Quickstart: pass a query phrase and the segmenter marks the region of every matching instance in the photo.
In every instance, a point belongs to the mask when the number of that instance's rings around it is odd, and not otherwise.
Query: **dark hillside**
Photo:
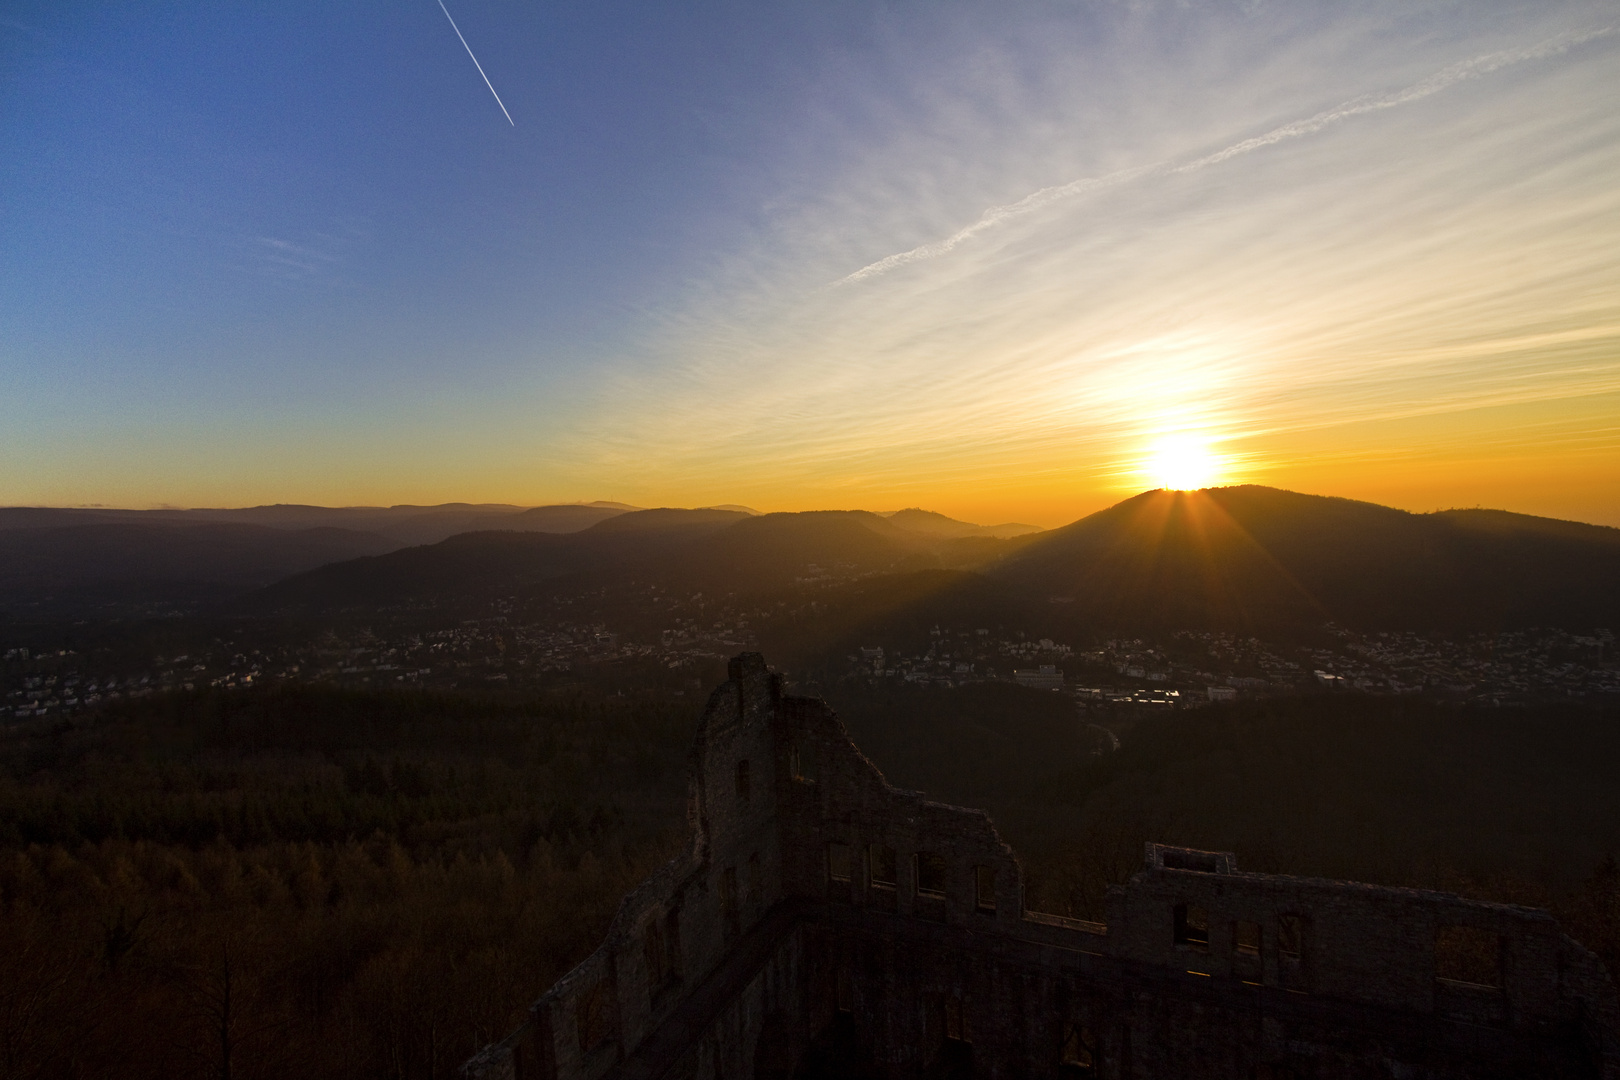
[[[962,805],[979,806],[991,801],[1028,796],[1044,780],[1080,769],[1100,743],[1068,697],[1006,683],[983,683],[948,689],[932,687],[841,688],[830,695],[857,746],[884,770],[887,779],[897,786],[920,790]]]
[[[747,512],[715,508],[707,509],[658,508],[620,514],[599,522],[588,531],[597,536],[631,533],[685,534],[695,536],[714,532],[751,517]]]
[[[863,511],[813,511],[750,516],[701,537],[686,547],[670,544],[633,569],[662,583],[741,592],[772,592],[810,581],[823,582],[942,566],[969,567],[991,562],[1025,540],[1000,540],[987,536],[952,538],[926,535],[901,528],[882,516]]]
[[[1459,875],[1504,875],[1570,888],[1620,846],[1620,790],[1611,781],[1620,765],[1620,716],[1599,710],[1549,707],[1523,710],[1461,709],[1423,702],[1370,698],[1293,699],[1187,711],[1147,721],[1125,734],[1119,754],[1047,781],[1044,797],[1125,821],[1132,816],[1173,829],[1181,841],[1235,850],[1251,869],[1397,883],[1416,881],[1441,869]]]
[[[689,575],[691,579],[742,589],[779,587],[826,569],[863,570],[887,569],[906,556],[926,552],[929,543],[894,527],[876,515],[863,512],[824,511],[792,514],[774,513],[746,519],[696,545],[682,564],[671,561],[667,570],[672,576]]]
[[[490,532],[464,534],[434,545],[323,568],[269,587],[245,606],[249,610],[314,610],[474,601],[536,590],[611,589],[626,583],[761,596],[813,585],[837,589],[850,580],[944,568],[982,573],[984,586],[920,595],[928,614],[871,610],[867,634],[881,636],[902,623],[989,618],[1030,631],[1085,637],[1124,631],[1232,630],[1259,635],[1310,633],[1331,621],[1357,630],[1488,631],[1546,625],[1575,631],[1620,625],[1620,530],[1494,512],[1460,511],[1421,515],[1365,503],[1250,486],[1193,492],[1151,491],[1058,530],[1014,537],[932,534],[902,527],[911,517],[843,511],[750,515],[739,511],[662,509],[624,512],[569,534]],[[837,633],[863,629],[853,615]],[[830,648],[842,642],[836,632],[824,638]]]
[[[176,512],[185,519],[202,519],[266,525],[279,528],[302,528],[320,525],[363,529],[387,537],[395,547],[436,542],[456,533],[480,529],[513,528],[520,508],[509,504],[482,504],[450,503],[431,506],[401,505],[386,507],[330,507],[290,505],[277,505],[232,509],[195,509]]]
[[[288,530],[242,524],[157,525],[110,522],[0,531],[0,604],[13,610],[65,615],[146,603],[212,600],[236,594],[324,564],[387,551],[396,545],[375,534],[335,528]]]
[[[758,629],[760,646],[770,657],[779,657],[786,669],[842,667],[842,658],[862,646],[878,645],[895,653],[915,648],[918,641],[928,640],[934,627],[1020,629],[1042,633],[1050,621],[1049,604],[1031,614],[1022,598],[976,572],[941,568],[908,571],[902,567],[893,573],[879,574],[818,589],[814,613],[800,613],[794,620],[767,624]],[[994,545],[1019,542],[988,541]]]
[[[1331,620],[1362,629],[1488,630],[1536,624],[1580,628],[1620,623],[1620,531],[1490,511],[1418,515],[1371,504],[1250,486],[1191,492],[1153,491],[1039,537],[988,572],[1029,596],[1063,600],[1074,622],[1096,628],[1229,629],[1256,632],[1305,627]]]
[[[1039,527],[1025,524],[1011,523],[989,526],[982,526],[956,520],[942,514],[917,508],[909,508],[887,515],[887,520],[898,527],[920,534],[942,538],[982,537],[1004,539],[1035,533],[1042,531]]]
[[[450,603],[525,590],[569,576],[617,575],[668,557],[699,539],[747,517],[733,511],[658,510],[614,514],[589,528],[567,534],[505,531],[465,533],[434,544],[396,551],[384,556],[333,565],[280,582],[245,599],[239,606],[248,611],[316,610],[390,606],[411,603]]]
[[[329,507],[294,504],[280,504],[238,508],[213,508],[138,510],[101,508],[0,507],[0,530],[83,524],[184,525],[227,523],[291,530],[319,528],[351,529],[383,536],[398,546],[435,543],[458,533],[493,529],[566,533],[578,531],[634,508],[618,504],[565,504],[523,508],[507,504],[450,503],[430,506],[400,505],[385,507]]]
[[[1422,702],[1360,697],[1289,699],[1175,712],[1122,727],[1120,750],[1091,757],[1099,745],[1085,715],[1059,695],[1000,684],[949,691],[843,685],[827,692],[858,744],[892,782],[949,802],[986,807],[1026,864],[1032,908],[1101,919],[1104,886],[1123,881],[1140,866],[1142,843],[1151,840],[1236,852],[1241,869],[1437,888],[1555,908],[1587,943],[1620,965],[1620,875],[1605,868],[1620,848],[1620,713],[1581,708],[1463,709]]]
[[[501,592],[575,572],[585,565],[585,553],[566,536],[543,533],[494,532],[462,534],[436,544],[404,549],[380,556],[337,563],[286,579],[256,593],[237,604],[243,611],[270,611],[385,607],[404,603],[443,600]]]
[[[625,513],[625,509],[596,505],[556,505],[536,507],[513,515],[499,526],[520,531],[534,531],[556,533],[570,533],[582,530]]]
[[[811,567],[874,571],[893,567],[912,556],[931,564],[930,542],[868,513],[822,512],[752,516],[738,511],[657,509],[621,514],[569,535],[501,532],[463,534],[437,544],[331,566],[278,583],[250,599],[253,610],[378,606],[503,595],[568,578],[576,587],[611,586],[632,578],[685,588],[743,590],[780,588],[816,572]]]
[[[38,529],[78,525],[119,523],[130,520],[134,515],[130,512],[75,508],[29,507],[0,507],[0,532],[18,529]]]
[[[987,571],[994,578],[1041,599],[1066,602],[1077,619],[1105,626],[1157,626],[1264,625],[1322,620],[1326,612],[1253,535],[1205,494],[1149,492],[1035,539],[1002,564]]]

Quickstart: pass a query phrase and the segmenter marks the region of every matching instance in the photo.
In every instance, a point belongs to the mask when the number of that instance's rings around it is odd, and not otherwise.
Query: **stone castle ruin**
[[[1142,871],[1107,893],[1105,924],[1026,911],[1019,863],[983,811],[946,805],[889,785],[821,700],[788,696],[757,653],[731,660],[728,680],[711,695],[691,756],[689,847],[624,899],[604,943],[533,1005],[525,1026],[464,1065],[466,1080],[787,1080],[791,1077],[1186,1078],[1620,1078],[1620,1001],[1601,963],[1542,911],[1424,891],[1238,871],[1232,855],[1150,844]]]

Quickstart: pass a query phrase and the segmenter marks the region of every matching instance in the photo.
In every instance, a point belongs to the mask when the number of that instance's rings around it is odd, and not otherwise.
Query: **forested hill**
[[[970,622],[990,616],[1068,636],[1216,629],[1266,636],[1336,623],[1357,630],[1491,631],[1538,626],[1578,630],[1620,626],[1620,530],[1496,511],[1464,510],[1419,514],[1363,502],[1245,486],[1190,492],[1150,491],[1056,530],[1029,532],[1022,526],[981,527],[916,509],[885,516],[860,510],[761,514],[734,508],[628,510],[601,506],[545,507],[525,512],[441,509],[423,519],[498,521],[500,526],[404,549],[376,534],[322,528],[297,530],[236,523],[161,525],[121,522],[0,530],[0,609],[105,612],[119,603],[214,600],[234,614],[263,615],[486,605],[497,598],[623,593],[627,586],[747,596],[773,606],[805,592],[946,570],[957,584],[921,599],[927,619]],[[922,621],[923,609],[892,607],[882,616],[896,624]],[[19,511],[15,521],[37,522],[55,511]]]
[[[372,533],[329,527],[282,529],[261,525],[218,522],[167,523],[108,521],[0,530],[0,610],[33,615],[78,617],[120,613],[146,605],[184,605],[223,601],[279,579],[325,564],[388,551],[398,545]]]
[[[1405,629],[1484,630],[1540,625],[1574,628],[1620,625],[1620,530],[1495,511],[1451,511],[1417,514],[1354,500],[1303,495],[1256,485],[1191,492],[1153,491],[1038,537],[985,572],[1030,599],[1059,604],[1070,623],[1096,627],[1270,631],[1332,621],[1362,630]]]
[[[877,514],[860,511],[755,514],[721,509],[657,509],[623,514],[566,537],[489,532],[456,536],[439,544],[323,567],[268,587],[243,604],[253,611],[300,610],[483,598],[534,589],[611,589],[630,581],[684,589],[761,592],[789,589],[807,580],[825,580],[947,566],[983,566],[1029,540],[1028,535],[1008,539],[940,527],[930,520],[928,531],[915,531]]]
[[[1151,491],[1059,529],[1004,539],[941,523],[918,511],[884,517],[857,511],[751,515],[721,511],[662,510],[627,513],[568,536],[473,533],[437,545],[328,566],[275,585],[252,599],[253,611],[297,610],[483,599],[528,591],[610,590],[628,584],[770,596],[815,587],[898,578],[929,570],[965,571],[909,606],[893,605],[851,630],[877,637],[891,624],[994,619],[1081,637],[1123,631],[1229,630],[1262,635],[1293,632],[1333,622],[1359,630],[1492,631],[1538,625],[1577,629],[1620,626],[1620,530],[1495,511],[1452,511],[1418,514],[1362,502],[1248,486],[1189,492]]]
[[[133,510],[90,508],[0,507],[0,614],[41,620],[197,611],[316,567],[394,551],[408,545],[430,543],[473,530],[498,528],[506,532],[561,534],[582,530],[632,509],[615,504],[541,506],[525,510],[515,506],[450,504],[435,506],[351,507],[280,505],[235,509]]]

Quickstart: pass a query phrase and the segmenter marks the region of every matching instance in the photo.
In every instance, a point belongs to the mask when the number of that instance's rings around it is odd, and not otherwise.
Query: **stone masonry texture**
[[[1148,844],[1142,870],[1107,894],[1105,924],[1025,911],[1019,863],[983,811],[942,804],[888,784],[821,700],[789,696],[758,653],[734,657],[702,720],[690,758],[690,840],[684,852],[625,898],[603,944],[531,1006],[528,1023],[463,1066],[465,1080],[778,1080],[840,1077],[1127,1078],[1269,1080],[1316,1078],[1620,1078],[1620,1002],[1603,965],[1543,911],[1409,889],[1241,872],[1230,854]]]

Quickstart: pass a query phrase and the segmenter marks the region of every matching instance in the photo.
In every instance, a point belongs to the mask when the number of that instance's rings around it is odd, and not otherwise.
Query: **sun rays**
[[[1141,470],[1150,486],[1183,491],[1197,490],[1221,482],[1227,462],[1223,457],[1212,450],[1209,441],[1197,435],[1180,433],[1162,437],[1153,444]]]

